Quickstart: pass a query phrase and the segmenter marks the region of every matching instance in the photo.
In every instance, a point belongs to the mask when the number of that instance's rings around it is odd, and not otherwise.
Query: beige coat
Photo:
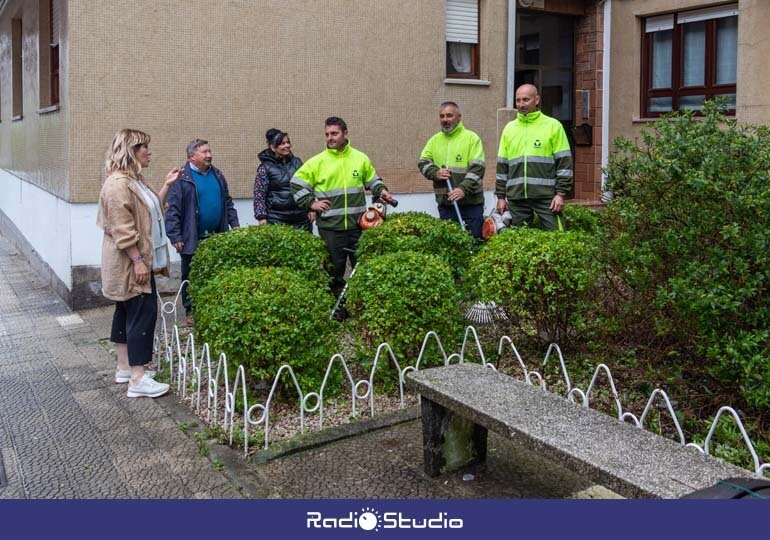
[[[102,291],[104,297],[114,301],[125,301],[142,293],[151,294],[151,285],[149,281],[142,285],[137,284],[133,268],[133,263],[124,250],[136,244],[147,265],[151,269],[153,256],[151,212],[142,195],[133,184],[133,179],[123,172],[114,172],[107,178],[102,188],[100,195],[97,225],[104,230],[101,271]],[[168,275],[167,267],[160,273]]]

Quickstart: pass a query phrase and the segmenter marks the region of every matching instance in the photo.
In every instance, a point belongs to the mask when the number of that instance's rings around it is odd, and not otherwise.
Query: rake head
[[[503,308],[499,306],[494,302],[490,302],[486,303],[482,302],[477,302],[465,311],[465,318],[474,323],[480,325],[485,325],[493,323],[496,321],[507,320],[508,317]]]

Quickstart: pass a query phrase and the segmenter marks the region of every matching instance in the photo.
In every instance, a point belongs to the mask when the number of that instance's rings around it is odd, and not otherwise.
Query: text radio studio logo
[[[307,512],[306,528],[311,529],[358,529],[368,531],[379,531],[383,529],[462,529],[464,524],[462,519],[450,517],[445,511],[433,515],[416,517],[399,512],[380,512],[374,508],[366,507],[359,512],[355,511],[341,516],[331,516],[325,515],[320,512],[311,511]]]

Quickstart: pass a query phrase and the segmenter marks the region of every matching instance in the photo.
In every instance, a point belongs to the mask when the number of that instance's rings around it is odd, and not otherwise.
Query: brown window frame
[[[668,113],[679,111],[679,105],[681,97],[696,95],[705,95],[707,100],[720,95],[737,94],[737,83],[727,84],[715,84],[717,52],[717,23],[720,19],[716,18],[704,20],[706,30],[706,39],[704,85],[698,86],[682,86],[684,55],[683,41],[684,37],[683,24],[679,24],[678,19],[679,15],[687,12],[673,13],[672,46],[672,72],[671,77],[672,87],[663,89],[651,89],[652,79],[652,56],[653,36],[655,32],[646,32],[644,26],[647,19],[642,19],[642,75],[641,112],[643,117],[655,118]],[[648,111],[649,99],[657,97],[672,97],[672,111],[660,112]],[[735,109],[729,109],[728,114],[735,115]],[[701,111],[694,111],[696,115],[700,115]]]
[[[481,34],[481,1],[477,0],[477,11],[478,15],[477,26],[477,30],[478,42],[474,44],[468,43],[471,47],[471,71],[468,73],[459,73],[450,71],[451,62],[449,58],[449,45],[453,42],[445,41],[445,50],[446,78],[451,79],[481,79],[480,68],[480,48]]]
[[[22,52],[23,42],[23,19],[14,17],[11,21],[11,35],[12,101],[12,120],[18,120],[22,118],[24,111],[23,106],[24,102],[23,89],[23,75],[24,71],[23,66],[23,56]]]
[[[449,59],[449,48],[450,42],[446,42],[446,77],[452,79],[480,79],[480,71],[479,67],[480,63],[479,44],[466,44],[471,46],[471,71],[468,73],[461,73],[450,71],[451,62]]]
[[[54,36],[58,36],[54,27],[54,0],[39,0],[39,49],[38,53],[39,85],[38,89],[40,110],[43,110],[60,105],[60,94],[59,71],[60,63],[58,38],[54,42]]]
[[[50,105],[52,106],[60,104],[60,80],[59,73],[60,67],[59,44],[51,44],[51,65],[50,82],[51,86],[50,91]]]

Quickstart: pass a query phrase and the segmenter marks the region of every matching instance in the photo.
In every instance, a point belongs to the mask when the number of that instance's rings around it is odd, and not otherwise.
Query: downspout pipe
[[[613,198],[613,192],[607,191],[606,184],[607,179],[605,171],[608,164],[610,140],[610,93],[611,45],[612,41],[611,30],[612,0],[604,0],[603,31],[603,47],[602,84],[602,145],[601,162],[602,166],[601,187],[601,197],[602,201],[607,202]]]
[[[508,21],[507,44],[507,68],[506,91],[506,108],[514,108],[515,75],[516,56],[516,12],[517,0],[508,0]]]

